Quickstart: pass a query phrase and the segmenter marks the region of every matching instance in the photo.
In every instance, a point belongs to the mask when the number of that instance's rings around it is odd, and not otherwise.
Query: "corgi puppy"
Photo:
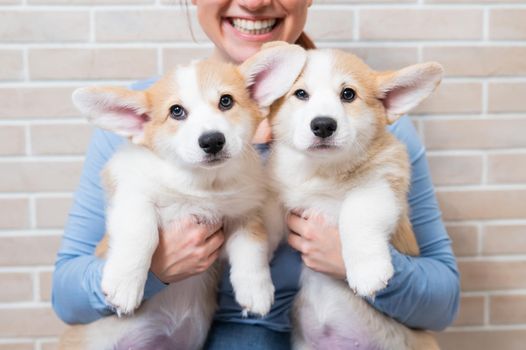
[[[410,183],[410,164],[405,146],[386,130],[386,125],[392,123],[431,94],[441,80],[443,69],[438,63],[423,63],[392,72],[375,72],[354,55],[336,50],[314,50],[308,52],[307,62],[302,73],[289,92],[274,104],[269,117],[275,139],[268,166],[282,203],[288,211],[301,212],[304,217],[323,215],[327,223],[338,226],[347,276],[346,282],[304,267],[302,272],[301,288],[294,305],[294,349],[437,349],[438,345],[429,333],[414,331],[376,311],[362,297],[374,297],[375,293],[385,287],[394,272],[389,251],[389,241],[404,254],[416,255],[420,252],[408,218],[407,195]]]
[[[73,95],[74,103],[95,125],[129,138],[130,142],[113,156],[102,173],[109,198],[107,217],[109,245],[101,283],[101,288],[118,315],[105,318],[86,326],[73,327],[61,339],[61,349],[123,350],[198,349],[203,346],[216,306],[216,288],[219,276],[217,263],[205,272],[172,284],[146,302],[132,315],[141,303],[152,256],[158,244],[159,229],[167,228],[185,218],[196,217],[201,222],[222,222],[225,238],[223,252],[231,266],[230,276],[237,302],[248,312],[260,315],[267,314],[273,302],[274,290],[270,274],[269,260],[281,237],[268,235],[262,219],[267,193],[265,175],[258,155],[251,145],[252,136],[271,103],[288,91],[300,72],[306,59],[305,51],[297,46],[280,46],[261,52],[240,66],[207,60],[176,68],[145,91],[135,91],[114,87],[92,87],[76,90]]]

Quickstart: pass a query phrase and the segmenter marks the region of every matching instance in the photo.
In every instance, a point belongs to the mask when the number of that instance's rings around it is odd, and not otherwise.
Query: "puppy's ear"
[[[144,125],[149,119],[147,112],[147,102],[146,93],[139,91],[133,91],[119,87],[89,87],[76,89],[72,96],[74,105],[83,113],[87,115],[89,120],[95,125],[101,128],[112,131],[119,135],[131,138],[132,142],[139,143],[142,141]]]
[[[441,81],[443,74],[443,69],[441,65],[435,62],[430,62],[410,66],[397,71],[379,73],[377,77],[378,88],[377,92],[377,96],[383,103],[386,109],[388,122],[391,123],[395,121],[402,115],[408,112],[431,94]]]
[[[241,73],[245,79],[246,85],[250,92],[252,98],[256,100],[261,109],[266,109],[275,101],[287,93],[300,74],[306,62],[307,54],[305,50],[299,46],[280,43],[272,43],[266,47],[243,63],[239,68]]]

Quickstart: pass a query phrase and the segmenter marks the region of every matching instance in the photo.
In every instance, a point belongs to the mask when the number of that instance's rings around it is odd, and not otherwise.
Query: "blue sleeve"
[[[69,214],[62,241],[61,247],[58,253],[53,275],[52,294],[52,305],[57,315],[65,322],[70,324],[91,322],[114,312],[106,303],[100,287],[102,269],[104,261],[94,255],[96,246],[105,234],[105,195],[101,185],[100,173],[104,166],[116,149],[124,140],[112,133],[96,129],[88,149],[79,185],[74,197],[74,202]],[[164,288],[164,284],[160,281],[150,272],[146,285],[144,295],[146,300]]]
[[[399,139],[406,144],[412,166],[412,176],[409,196],[410,212],[410,218],[420,249],[420,257],[411,257],[400,253],[393,248],[391,250],[395,273],[386,288],[378,293],[372,303],[378,309],[393,318],[410,327],[439,331],[451,324],[455,317],[459,306],[460,288],[459,275],[455,259],[451,247],[451,243],[441,218],[441,213],[435,195],[425,154],[425,150],[413,125],[408,117],[404,117],[390,127],[390,131]]]

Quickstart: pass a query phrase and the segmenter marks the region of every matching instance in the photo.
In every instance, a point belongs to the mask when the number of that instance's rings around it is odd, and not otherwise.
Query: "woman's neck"
[[[210,57],[211,58],[215,60],[222,61],[222,62],[235,63],[230,57],[226,55],[220,50],[216,47],[215,47]]]

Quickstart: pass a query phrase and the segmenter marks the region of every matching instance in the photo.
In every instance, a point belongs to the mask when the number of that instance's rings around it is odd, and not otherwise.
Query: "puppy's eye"
[[[356,95],[355,91],[353,89],[349,88],[346,88],[342,90],[341,95],[341,100],[345,102],[351,102],[355,99]]]
[[[170,107],[170,117],[176,120],[182,120],[186,119],[187,115],[187,113],[185,109],[180,105],[174,105]]]
[[[306,91],[302,89],[299,89],[295,91],[294,94],[298,99],[305,101],[309,99],[309,95]]]
[[[225,111],[230,109],[233,107],[234,103],[233,97],[230,95],[226,94],[221,96],[219,102],[219,109],[223,111]]]

